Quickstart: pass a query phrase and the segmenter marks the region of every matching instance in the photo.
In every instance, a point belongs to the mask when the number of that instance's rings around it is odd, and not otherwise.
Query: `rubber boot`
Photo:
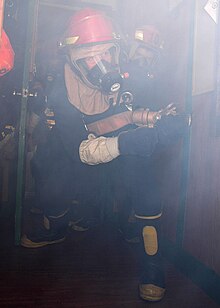
[[[21,244],[23,247],[30,248],[38,248],[53,244],[59,243],[65,240],[66,233],[67,231],[69,218],[68,211],[66,211],[61,214],[57,216],[43,216],[43,223],[37,228],[36,228],[27,234],[24,234],[21,239]]]
[[[127,220],[123,222],[120,221],[118,228],[118,229],[121,234],[123,238],[127,243],[134,244],[140,243],[139,228],[138,223],[135,221],[131,221]]]
[[[160,301],[164,297],[165,291],[165,278],[159,240],[160,235],[159,228],[159,219],[152,219],[146,218],[141,221],[142,244],[142,265],[143,267],[141,279],[139,287],[139,291],[140,297],[144,300],[153,302]]]
[[[100,225],[100,210],[98,207],[94,206],[91,204],[84,204],[74,199],[72,203],[73,207],[71,209],[71,214],[69,224],[70,229],[74,231],[80,232],[84,232],[90,230],[88,229],[93,229],[99,225]]]
[[[140,242],[139,233],[140,235],[139,224],[129,203],[127,203],[122,207],[118,213],[118,229],[122,236],[124,240],[128,243],[135,244]]]

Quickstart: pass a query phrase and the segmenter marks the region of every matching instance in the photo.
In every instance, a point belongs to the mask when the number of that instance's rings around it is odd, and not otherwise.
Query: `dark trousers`
[[[39,205],[47,215],[58,215],[66,210],[70,205],[73,200],[77,200],[83,204],[98,207],[111,207],[114,200],[116,200],[121,210],[127,216],[132,208],[136,214],[142,216],[151,216],[158,215],[161,211],[161,199],[158,185],[155,174],[155,168],[151,159],[143,157],[120,157],[108,163],[94,166],[90,166],[79,162],[75,162],[68,156],[59,140],[55,135],[50,135],[47,143],[38,146],[37,152],[32,160],[32,170],[35,181],[36,198]]]

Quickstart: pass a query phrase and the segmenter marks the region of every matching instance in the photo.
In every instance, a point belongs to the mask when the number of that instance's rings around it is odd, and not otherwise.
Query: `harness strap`
[[[117,130],[125,126],[133,123],[132,118],[132,112],[130,111],[126,111],[121,113],[113,115],[107,118],[88,124],[87,123],[87,128],[89,132],[94,133],[98,136],[106,134]]]
[[[151,111],[147,108],[139,108],[133,111],[129,110],[118,114],[113,115],[107,118],[91,123],[87,125],[88,132],[94,133],[99,136],[112,132],[116,131],[121,128],[127,125],[131,124],[135,124],[138,126],[145,126],[149,128],[153,128],[158,120],[160,120],[163,115],[176,115],[176,106],[171,103],[165,108],[158,111]]]
[[[135,124],[138,126],[145,126],[150,128],[154,127],[154,126],[158,119],[160,119],[160,115],[159,112],[150,111],[148,108],[140,108],[133,111],[127,111],[117,114],[111,116],[107,118],[91,123],[87,125],[87,128],[89,132],[94,133],[98,136],[99,136],[116,131],[121,128],[126,126],[130,124]]]

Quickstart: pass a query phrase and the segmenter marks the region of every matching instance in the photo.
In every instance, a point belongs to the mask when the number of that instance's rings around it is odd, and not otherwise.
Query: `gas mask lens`
[[[84,76],[88,81],[92,85],[100,89],[104,94],[108,94],[116,92],[120,89],[123,80],[119,72],[119,68],[116,64],[115,57],[115,52],[113,52],[116,48],[111,48],[103,53],[90,57],[79,60],[79,66],[84,69]]]

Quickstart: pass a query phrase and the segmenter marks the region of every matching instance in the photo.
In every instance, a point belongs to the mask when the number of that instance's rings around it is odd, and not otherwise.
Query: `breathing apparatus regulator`
[[[88,71],[87,78],[90,83],[94,86],[98,87],[101,91],[102,92],[107,94],[116,92],[121,88],[122,82],[122,77],[119,72],[118,73],[117,67],[112,66],[110,63],[104,60],[100,60],[91,70]]]

